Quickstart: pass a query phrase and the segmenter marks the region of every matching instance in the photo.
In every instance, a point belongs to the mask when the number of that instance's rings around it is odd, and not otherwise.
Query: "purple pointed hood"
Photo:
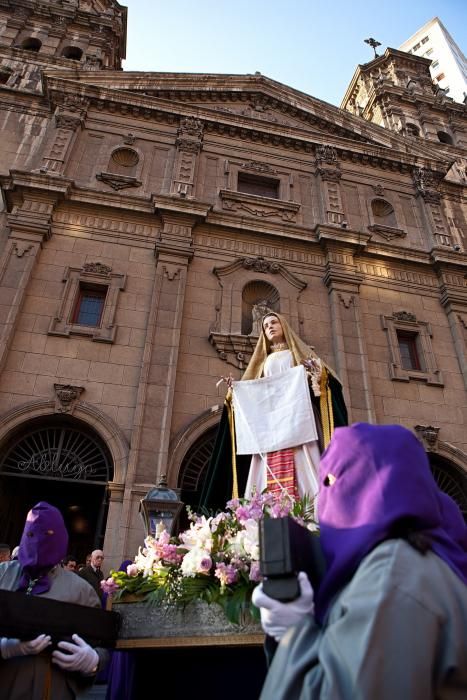
[[[467,584],[467,527],[457,505],[439,489],[431,473],[427,456],[420,442],[409,430],[397,425],[379,426],[359,423],[349,427],[337,428],[328,447],[322,457],[320,465],[320,488],[318,506],[321,540],[327,565],[327,570],[318,594],[316,604],[317,618],[322,621],[334,595],[349,582],[362,559],[380,542],[393,536],[397,524],[409,519],[411,527],[429,538],[431,549]]]
[[[68,535],[63,518],[59,510],[46,502],[39,502],[28,513],[20,544],[18,559],[22,565],[23,571],[18,590],[25,590],[30,593],[37,594],[46,592],[50,587],[48,572],[63,559],[67,552],[68,544]]]

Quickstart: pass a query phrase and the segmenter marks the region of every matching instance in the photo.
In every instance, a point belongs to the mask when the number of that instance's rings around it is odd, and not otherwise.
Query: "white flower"
[[[180,534],[180,538],[187,549],[197,548],[206,550],[211,553],[212,547],[211,518],[206,519],[205,516],[200,517],[195,524],[191,522],[190,529]]]
[[[212,566],[212,562],[209,551],[195,547],[185,554],[181,564],[181,570],[183,575],[193,577],[197,574],[207,574]]]
[[[247,556],[251,559],[255,560],[259,560],[259,533],[258,522],[253,519],[248,519],[242,523],[243,529],[238,532],[231,544],[232,545],[232,549],[238,556]]]
[[[247,555],[254,560],[259,560],[260,556],[259,551],[259,531],[258,522],[252,518],[244,522],[243,541],[243,547]]]

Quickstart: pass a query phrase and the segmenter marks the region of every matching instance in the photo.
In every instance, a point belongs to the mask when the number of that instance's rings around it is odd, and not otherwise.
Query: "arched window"
[[[446,459],[435,453],[429,453],[430,468],[439,487],[443,491],[454,500],[459,507],[467,523],[467,476]]]
[[[83,50],[76,46],[66,46],[61,53],[64,58],[80,61],[83,55]]]
[[[35,52],[39,52],[42,45],[42,43],[39,39],[32,37],[31,37],[24,39],[21,45],[21,49]]]
[[[15,436],[0,459],[0,474],[21,477],[36,477],[105,484],[113,478],[111,457],[102,440],[91,430],[77,421],[71,421],[64,418],[31,422],[27,428]]]
[[[380,198],[372,199],[371,207],[375,225],[378,225],[396,228],[397,227],[397,223],[394,210],[391,204],[387,201]]]
[[[109,162],[108,171],[112,173],[133,177],[136,175],[136,167],[139,161],[139,155],[135,150],[128,147],[120,147],[113,151]]]
[[[444,144],[453,145],[453,140],[451,136],[447,133],[443,131],[438,131],[437,134],[439,141]]]
[[[407,134],[410,136],[419,137],[420,133],[419,129],[415,124],[411,123],[407,123],[406,126]]]
[[[251,334],[255,335],[259,335],[260,329],[259,325],[261,317],[267,310],[276,311],[280,311],[280,299],[278,290],[268,282],[256,280],[246,283],[242,293],[242,334],[247,335]]]
[[[201,494],[201,490],[205,479],[207,470],[214,448],[218,427],[215,426],[199,437],[187,452],[181,464],[178,483],[180,490],[180,497],[184,504],[195,508],[198,506]],[[186,529],[189,525],[185,512],[183,510],[180,517],[179,530]]]

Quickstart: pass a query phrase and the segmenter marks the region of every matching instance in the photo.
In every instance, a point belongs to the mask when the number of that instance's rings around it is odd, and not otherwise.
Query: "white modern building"
[[[457,102],[464,102],[467,95],[467,61],[463,53],[437,16],[428,22],[400,46],[399,50],[430,59],[432,61],[430,71],[433,79],[446,94]]]

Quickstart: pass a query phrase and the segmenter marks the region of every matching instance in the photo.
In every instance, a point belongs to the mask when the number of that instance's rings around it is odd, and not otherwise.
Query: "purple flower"
[[[224,563],[217,563],[216,566],[215,575],[220,581],[223,587],[231,584],[237,581],[238,577],[238,572],[236,568],[231,564],[227,565]]]
[[[243,522],[251,518],[250,511],[248,507],[240,505],[235,511],[235,515],[239,522]]]
[[[262,579],[260,571],[259,562],[255,561],[252,561],[251,564],[249,576],[249,580],[256,582],[258,582],[262,580]]]

